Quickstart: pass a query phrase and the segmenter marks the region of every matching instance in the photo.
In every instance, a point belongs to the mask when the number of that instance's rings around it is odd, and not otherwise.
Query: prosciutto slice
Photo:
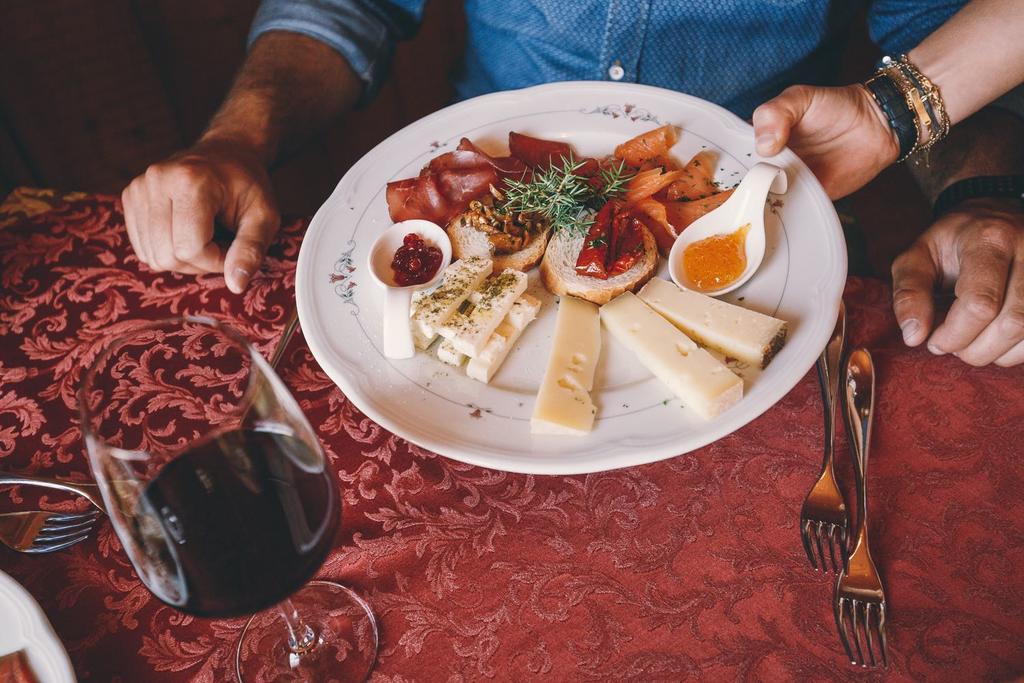
[[[513,131],[509,133],[509,156],[493,156],[485,152],[467,138],[463,138],[455,150],[437,156],[425,166],[417,177],[394,181],[388,184],[386,195],[390,217],[395,222],[412,219],[425,219],[443,225],[467,209],[470,202],[487,194],[491,186],[501,189],[502,181],[508,178],[528,179],[534,170],[545,170],[553,163],[561,164],[562,158],[578,158],[585,165],[576,171],[584,176],[599,179],[600,168],[597,160],[575,157],[568,143],[531,137]]]
[[[441,155],[430,161],[417,177],[395,181],[387,185],[386,197],[391,218],[395,222],[413,219],[430,220],[443,226],[453,218],[467,209],[470,201],[484,196],[491,186],[498,186],[504,178],[512,177],[521,178],[529,172],[528,166],[515,156],[494,157],[484,152],[468,139],[463,137],[456,149]]]
[[[443,225],[447,222],[449,213],[451,213],[452,204],[442,193],[436,178],[432,173],[418,177],[391,182],[387,184],[386,197],[391,219],[396,222],[414,219],[425,219]]]
[[[562,158],[576,158],[571,147],[567,143],[559,141],[552,141],[536,138],[511,131],[509,135],[509,147],[511,156],[517,158],[530,167],[543,170],[548,168],[553,164],[561,165]]]

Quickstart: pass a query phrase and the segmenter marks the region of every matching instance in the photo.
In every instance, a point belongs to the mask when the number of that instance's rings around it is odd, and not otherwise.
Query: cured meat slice
[[[668,201],[701,199],[717,193],[719,189],[713,179],[716,160],[716,153],[706,150],[695,155],[685,167],[681,170],[679,178],[666,188],[663,199]]]
[[[427,175],[392,182],[387,184],[386,197],[391,219],[396,222],[413,219],[422,219],[434,221],[443,225],[452,209],[450,202],[443,195],[434,175]]]
[[[715,193],[703,199],[688,201],[678,201],[666,202],[665,206],[668,223],[679,233],[696,220],[712,210],[720,206],[732,195],[733,189]]]
[[[509,134],[509,144],[510,154],[532,168],[547,169],[553,164],[560,165],[562,158],[574,157],[572,148],[567,143],[559,141],[551,141],[533,137],[512,131]]]
[[[652,159],[667,156],[668,150],[678,142],[678,134],[676,128],[670,125],[666,125],[634,137],[616,147],[615,156],[635,168],[639,168]]]
[[[670,251],[678,234],[668,220],[665,204],[654,199],[648,198],[637,203],[631,207],[632,213],[643,222],[654,237],[660,253],[666,257]]]
[[[679,179],[682,171],[673,171],[665,172],[659,167],[639,172],[629,181],[624,199],[629,204],[633,204],[650,197]]]

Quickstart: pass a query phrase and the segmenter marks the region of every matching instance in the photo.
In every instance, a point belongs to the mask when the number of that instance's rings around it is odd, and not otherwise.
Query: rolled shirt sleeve
[[[272,31],[288,31],[308,36],[322,42],[337,51],[349,64],[365,85],[360,105],[372,98],[386,78],[396,41],[410,38],[417,29],[422,17],[425,0],[263,0],[258,9],[248,36],[249,47],[263,34]]]
[[[868,17],[869,29],[871,37],[884,53],[894,57],[908,52],[943,24],[966,4],[968,0],[876,0],[871,3]]]

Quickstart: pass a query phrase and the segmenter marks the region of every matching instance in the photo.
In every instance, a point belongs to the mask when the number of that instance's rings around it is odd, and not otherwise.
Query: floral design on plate
[[[356,247],[355,240],[350,240],[347,246],[349,247],[338,259],[335,263],[332,271],[329,275],[329,281],[334,287],[335,293],[346,303],[354,307],[353,315],[358,315],[359,308],[354,299],[355,288],[357,284],[353,278],[357,269],[353,261],[352,254]]]
[[[645,109],[639,108],[632,104],[627,103],[622,105],[616,104],[610,104],[590,109],[581,109],[580,112],[584,114],[599,114],[616,118],[624,117],[636,122],[654,122],[660,125],[663,123],[658,116]]]

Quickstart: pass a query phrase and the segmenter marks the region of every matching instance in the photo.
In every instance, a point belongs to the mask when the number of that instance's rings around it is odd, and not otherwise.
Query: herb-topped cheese
[[[414,339],[417,347],[423,349],[430,345],[438,333],[438,328],[452,317],[460,307],[492,272],[492,261],[481,257],[473,257],[456,261],[445,270],[440,285],[430,293],[415,300],[412,309],[411,320]]]
[[[514,303],[525,291],[527,284],[527,277],[525,273],[508,268],[500,274],[489,278],[482,287],[480,297],[475,306],[469,313],[455,313],[436,331],[443,337],[451,341],[453,347],[459,352],[472,357],[478,356],[492,334],[499,325]]]

